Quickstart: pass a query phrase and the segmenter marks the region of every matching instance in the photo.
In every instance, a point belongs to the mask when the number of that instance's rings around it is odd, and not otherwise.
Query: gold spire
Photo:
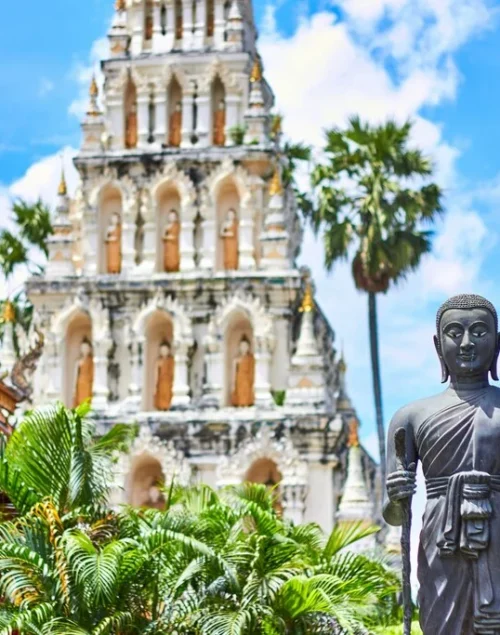
[[[95,72],[92,76],[91,84],[90,85],[89,94],[91,98],[97,98],[99,94],[99,90],[97,84],[95,76]]]
[[[271,128],[271,132],[274,138],[281,134],[282,130],[282,128],[283,116],[280,114],[276,114],[273,118]]]
[[[347,447],[350,448],[355,447],[359,447],[360,443],[359,438],[359,422],[354,416],[350,421],[348,425],[349,429],[347,443]]]
[[[347,365],[345,361],[343,345],[342,346],[340,358],[338,364],[338,368],[340,372],[345,374],[347,370]]]
[[[250,78],[251,83],[257,82],[262,80],[262,68],[261,63],[259,57],[256,57],[252,70]]]
[[[12,323],[15,322],[15,311],[13,303],[11,301],[7,300],[4,304],[3,316],[4,322]]]
[[[66,196],[67,194],[67,186],[65,178],[64,167],[62,167],[61,172],[61,178],[58,189],[58,195],[61,196]]]
[[[276,166],[274,174],[272,179],[270,183],[269,192],[270,196],[281,195],[283,192],[283,187],[279,168]]]
[[[115,9],[117,12],[126,11],[125,0],[116,0],[115,5]]]
[[[313,311],[315,306],[312,288],[312,284],[310,280],[307,280],[304,294],[301,306],[299,310],[302,313],[309,313]]]

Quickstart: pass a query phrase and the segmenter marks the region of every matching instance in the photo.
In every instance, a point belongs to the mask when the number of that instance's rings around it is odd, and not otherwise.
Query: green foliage
[[[242,125],[235,125],[229,129],[229,135],[232,141],[235,145],[239,146],[243,144],[246,131],[246,127]]]
[[[120,426],[96,441],[85,408],[72,412],[59,405],[29,413],[8,443],[1,446],[0,489],[8,494],[18,511],[18,517],[0,523],[0,596],[4,599],[0,614],[0,635],[19,629],[24,635],[55,634],[100,634],[270,635],[294,635],[370,633],[378,623],[388,624],[395,610],[395,598],[399,585],[396,575],[379,559],[350,551],[348,546],[378,530],[358,525],[337,527],[329,538],[314,524],[296,526],[280,517],[274,509],[273,496],[264,485],[246,484],[216,492],[203,485],[187,489],[169,486],[165,510],[123,508],[117,515],[103,504],[112,467],[112,451],[128,441],[127,430]]]
[[[282,390],[278,391],[272,391],[272,395],[275,403],[278,406],[283,406],[285,402],[286,398],[286,392],[285,390]]]

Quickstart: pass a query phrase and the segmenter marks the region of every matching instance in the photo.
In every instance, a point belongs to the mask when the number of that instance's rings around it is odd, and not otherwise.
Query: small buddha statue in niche
[[[226,109],[225,102],[222,98],[219,103],[218,107],[214,114],[213,131],[213,141],[214,145],[219,146],[224,146],[226,138],[225,134],[226,118]]]
[[[152,40],[153,36],[154,19],[153,12],[153,4],[150,0],[146,2],[145,28],[145,40]]]
[[[130,106],[126,116],[126,125],[125,144],[127,149],[132,149],[137,147],[138,139],[138,133],[137,110],[136,104],[134,101]]]
[[[180,250],[179,246],[180,234],[180,225],[178,215],[175,209],[171,209],[168,216],[168,221],[163,234],[164,254],[164,270],[167,272],[178,272],[180,268]]]
[[[224,266],[224,270],[237,270],[239,262],[238,252],[239,246],[238,233],[239,235],[237,214],[234,209],[230,209],[222,225],[220,235],[223,242]]]
[[[182,40],[183,36],[183,8],[181,0],[175,0],[175,36],[177,40]]]
[[[106,233],[106,237],[105,241],[106,245],[106,251],[107,273],[112,274],[119,274],[121,271],[121,224],[120,215],[117,213],[112,213]]]
[[[169,132],[169,145],[174,147],[178,147],[181,145],[182,131],[182,105],[179,100],[176,104],[174,112],[170,115]]]
[[[172,403],[173,391],[174,371],[175,361],[171,353],[171,348],[169,343],[164,341],[161,345],[155,368],[155,390],[154,405],[156,410],[161,411],[168,411]]]
[[[152,508],[162,510],[165,506],[165,500],[163,494],[161,490],[161,483],[157,479],[153,479],[150,487],[147,493],[147,497],[144,503],[144,507]]]
[[[236,407],[249,407],[254,405],[255,399],[254,391],[255,369],[255,359],[251,351],[249,339],[244,336],[240,341],[239,346],[239,353],[234,363],[233,380],[232,405]]]
[[[73,407],[77,407],[86,401],[92,398],[93,393],[94,371],[94,365],[92,345],[86,337],[82,342],[80,348],[80,358],[77,360],[76,369],[75,390],[73,400]]]

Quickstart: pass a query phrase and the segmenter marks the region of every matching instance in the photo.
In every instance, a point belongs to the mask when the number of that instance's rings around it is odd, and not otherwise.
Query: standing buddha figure
[[[226,113],[225,102],[222,98],[219,103],[218,108],[214,113],[213,134],[213,141],[214,145],[219,146],[224,146],[226,138],[225,135],[226,117]]]
[[[155,374],[155,384],[156,388],[155,392],[154,403],[155,409],[159,411],[167,411],[171,406],[173,394],[173,386],[175,361],[171,353],[171,348],[169,342],[163,342],[160,347],[159,355],[156,363]]]
[[[113,213],[106,233],[106,251],[107,273],[112,274],[119,274],[121,271],[121,223],[119,213]]]
[[[77,362],[76,369],[76,373],[75,388],[73,400],[73,407],[77,407],[86,401],[92,398],[93,392],[94,370],[93,352],[90,342],[85,338],[82,342],[80,348],[80,356]]]
[[[179,100],[176,104],[174,112],[170,115],[169,134],[169,145],[175,147],[180,147],[181,143],[182,121],[182,105]]]
[[[239,259],[238,255],[239,251],[239,237],[237,213],[234,209],[230,209],[227,213],[226,218],[222,225],[220,236],[223,242],[224,268],[226,270],[238,270]]]
[[[183,36],[183,11],[182,0],[175,0],[175,36],[176,40],[182,40]]]
[[[239,347],[239,354],[234,363],[233,380],[232,405],[236,407],[249,407],[254,405],[255,400],[254,391],[255,369],[255,359],[253,354],[251,353],[249,340],[245,336],[240,340]]]
[[[132,149],[137,147],[138,139],[138,133],[137,110],[136,104],[134,101],[130,106],[126,116],[126,135],[125,144],[127,149]]]
[[[168,222],[165,228],[163,236],[164,250],[164,270],[167,272],[178,272],[180,268],[180,250],[179,246],[180,234],[180,225],[177,212],[173,209],[169,211]]]

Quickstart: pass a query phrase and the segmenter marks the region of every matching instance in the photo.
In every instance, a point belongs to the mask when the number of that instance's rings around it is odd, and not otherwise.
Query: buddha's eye
[[[453,339],[457,339],[463,335],[462,331],[452,329],[448,331],[447,332],[446,334]]]
[[[473,331],[473,333],[474,337],[481,338],[487,335],[489,333],[485,330],[484,330],[480,329],[482,330],[477,330]]]

